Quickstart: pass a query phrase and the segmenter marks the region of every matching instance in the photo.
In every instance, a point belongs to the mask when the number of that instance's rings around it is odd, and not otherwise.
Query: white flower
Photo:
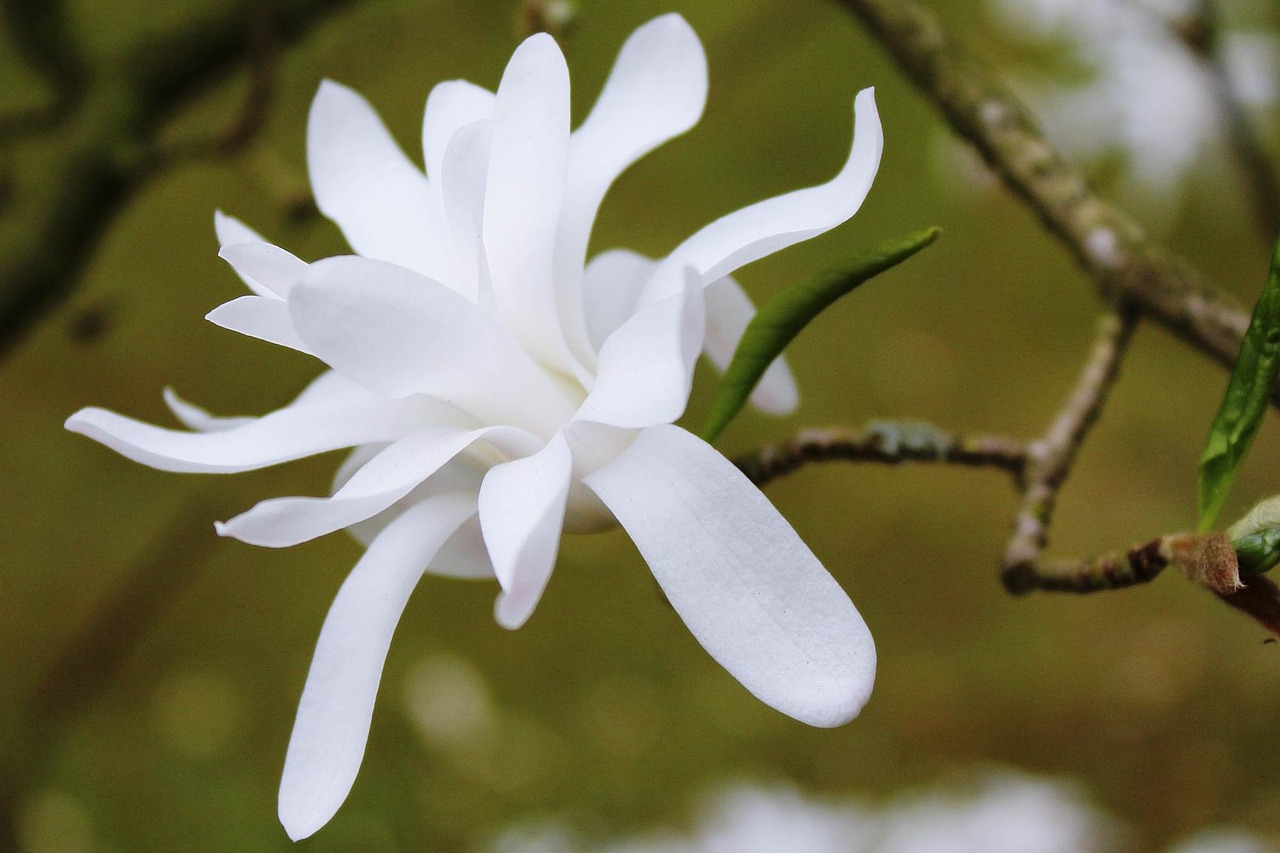
[[[172,410],[193,432],[168,431],[93,407],[75,414],[66,425],[139,462],[169,471],[238,472],[354,445],[329,498],[290,497],[267,500],[218,527],[219,533],[269,547],[285,547],[346,527],[369,546],[334,600],[320,635],[288,750],[280,793],[280,818],[293,839],[311,835],[336,812],[357,775],[390,636],[421,573],[498,579],[497,620],[513,629],[530,617],[553,568],[562,531],[587,532],[622,525],[634,540],[673,607],[710,654],[762,701],[808,724],[833,727],[856,716],[872,689],[875,655],[870,633],[847,596],[766,498],[715,449],[672,423],[685,409],[696,357],[703,350],[723,368],[754,309],[729,274],[746,263],[837,226],[859,209],[878,166],[883,138],[870,89],[854,101],[858,131],[847,164],[830,183],[764,201],[717,220],[656,261],[625,250],[605,251],[583,265],[598,204],[617,175],[646,152],[697,123],[706,97],[706,59],[695,35],[681,17],[667,14],[630,36],[589,118],[570,135],[568,68],[552,37],[537,34],[518,47],[495,94],[461,80],[439,84],[427,100],[424,128],[425,176],[397,147],[369,105],[351,90],[326,81],[315,98],[308,127],[308,162],[317,205],[340,227],[357,255],[304,263],[228,217],[217,217],[223,256],[255,292],[216,308],[208,318],[222,326],[313,355],[330,367],[291,404],[260,418],[215,418],[167,393]],[[764,410],[789,411],[797,400],[790,374],[779,361],[752,399]]]

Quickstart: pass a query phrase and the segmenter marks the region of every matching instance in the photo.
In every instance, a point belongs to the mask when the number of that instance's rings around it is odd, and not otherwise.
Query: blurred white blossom
[[[278,811],[291,838],[307,837],[326,823],[346,798],[361,763],[385,656],[406,601],[424,571],[457,577],[498,579],[497,621],[514,629],[529,619],[552,573],[562,532],[593,532],[621,525],[634,540],[672,605],[708,652],[757,697],[804,723],[835,726],[857,716],[872,688],[876,656],[870,634],[849,598],[762,494],[723,455],[673,423],[684,412],[699,352],[723,370],[755,309],[729,274],[748,263],[841,224],[861,206],[878,168],[883,140],[871,90],[855,99],[857,131],[845,165],[830,182],[748,206],[707,225],[657,261],[620,248],[586,258],[597,208],[615,178],[639,157],[697,123],[706,100],[707,74],[702,46],[682,17],[667,14],[640,28],[627,41],[591,114],[570,134],[568,66],[551,36],[535,34],[516,50],[495,93],[461,80],[441,83],[429,94],[423,131],[425,173],[404,155],[369,104],[349,88],[325,81],[313,102],[308,129],[308,167],[317,205],[341,229],[356,254],[305,263],[228,216],[216,217],[221,253],[253,291],[208,315],[220,326],[315,356],[329,368],[292,403],[260,418],[216,418],[167,392],[172,412],[194,432],[165,430],[97,408],[81,410],[66,425],[143,464],[170,471],[230,474],[353,446],[329,496],[268,499],[218,527],[219,533],[267,547],[287,547],[344,528],[369,546],[334,600],[320,635],[286,757]],[[790,412],[798,396],[785,363],[773,364],[752,399],[765,411]],[[432,711],[419,722],[436,732],[439,715]]]
[[[1122,157],[1125,177],[1135,195],[1163,204],[1178,201],[1189,175],[1212,159],[1222,159],[1217,148],[1226,127],[1215,98],[1213,74],[1203,58],[1189,47],[1180,31],[1196,12],[1192,0],[992,0],[1001,17],[1027,42],[1053,41],[1065,47],[1069,59],[1083,66],[1082,79],[1069,82],[1024,70],[1010,81],[1028,98],[1051,139],[1074,156],[1091,162],[1116,153]],[[1244,106],[1255,111],[1276,106],[1278,97],[1277,74],[1280,70],[1280,42],[1270,32],[1221,30],[1218,48],[1233,92]]]

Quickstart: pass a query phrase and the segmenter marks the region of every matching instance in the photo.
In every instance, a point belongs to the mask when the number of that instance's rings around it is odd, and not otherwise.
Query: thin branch
[[[49,131],[45,157],[37,171],[25,177],[21,198],[14,198],[0,233],[0,355],[27,329],[71,291],[79,273],[117,212],[172,160],[159,156],[159,133],[165,121],[182,106],[225,77],[254,49],[253,27],[245,25],[252,3],[221,4],[185,22],[179,30],[145,41],[126,56],[89,70],[83,93],[72,110]],[[357,0],[278,0],[271,4],[275,34],[283,44],[298,38],[320,19]]]
[[[1226,142],[1240,172],[1244,192],[1251,202],[1254,221],[1262,239],[1269,248],[1280,230],[1280,185],[1274,167],[1254,128],[1228,70],[1222,48],[1220,18],[1215,0],[1199,0],[1190,14],[1174,23],[1175,32],[1194,57],[1202,64],[1212,84],[1214,100],[1222,120]]]
[[[836,460],[893,464],[908,462],[926,462],[978,467],[994,467],[1020,478],[1027,461],[1027,447],[1012,439],[994,435],[959,436],[925,423],[910,421],[896,422],[872,421],[861,431],[845,428],[814,429],[802,431],[788,441],[763,447],[735,459],[735,464],[756,484],[761,486],[806,464]]]
[[[1125,588],[1151,581],[1170,563],[1165,550],[1165,536],[1135,547],[1123,552],[1113,552],[1090,558],[1062,558],[1049,561],[1037,560],[1022,564],[1017,579],[1021,585],[1014,592],[1023,593],[1035,590],[1062,592],[1087,593]],[[1006,587],[1010,583],[1006,576]]]
[[[1132,306],[1226,366],[1233,365],[1250,317],[1229,298],[1219,292],[1193,267],[1154,244],[1128,216],[1096,195],[1080,171],[1049,144],[1019,101],[991,72],[970,57],[945,34],[934,15],[911,0],[837,0],[866,26],[904,72],[944,116],[957,134],[972,143],[1011,190],[1021,197],[1093,278],[1105,300]],[[1280,389],[1272,394],[1272,402],[1280,406]]]
[[[1090,355],[1075,387],[1043,437],[1031,444],[1021,505],[1015,519],[1014,532],[1007,544],[1001,564],[1002,581],[1008,590],[1016,594],[1036,589],[1035,575],[1039,558],[1048,538],[1048,528],[1058,493],[1069,472],[1084,438],[1097,418],[1119,371],[1124,354],[1137,322],[1133,312],[1124,311],[1106,315],[1098,323],[1096,336]]]

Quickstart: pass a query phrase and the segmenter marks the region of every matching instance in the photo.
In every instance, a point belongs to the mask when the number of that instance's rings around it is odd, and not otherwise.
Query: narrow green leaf
[[[1255,308],[1222,403],[1215,418],[1199,464],[1199,506],[1201,531],[1208,531],[1215,523],[1243,460],[1259,428],[1268,405],[1270,394],[1280,372],[1280,240],[1273,255],[1268,279]]]
[[[934,241],[942,230],[934,227],[885,243],[840,265],[818,274],[782,293],[760,309],[747,327],[717,390],[701,437],[712,443],[741,409],[767,368],[810,321],[841,297],[873,277],[897,265]]]

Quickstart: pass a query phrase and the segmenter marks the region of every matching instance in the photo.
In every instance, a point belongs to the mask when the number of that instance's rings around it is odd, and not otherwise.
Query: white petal
[[[494,290],[505,324],[537,359],[570,373],[574,371],[561,331],[553,273],[555,238],[564,194],[569,133],[569,80],[564,58],[552,37],[543,33],[531,37],[519,46],[507,67],[498,90],[492,117],[492,138],[484,212],[483,237]]]
[[[262,501],[246,512],[214,527],[219,534],[264,547],[290,547],[363,521],[392,506],[461,452],[479,440],[504,441],[526,454],[535,451],[538,443],[533,436],[511,427],[490,427],[477,430],[465,430],[454,427],[430,429],[406,437],[390,445],[360,468],[333,496],[328,498],[290,497]]]
[[[439,188],[444,214],[449,226],[458,263],[457,274],[460,282],[454,288],[479,304],[479,270],[481,262],[484,205],[489,155],[492,140],[491,121],[481,120],[458,130],[453,137],[444,156],[444,166]]]
[[[464,80],[453,80],[439,83],[432,90],[427,99],[423,127],[423,146],[427,176],[433,182],[438,182],[446,170],[443,166],[448,146],[456,132],[467,125],[490,116],[493,110],[494,93]]]
[[[731,276],[725,276],[706,287],[707,328],[705,346],[706,355],[721,372],[727,369],[744,331],[756,312],[755,307],[737,282]],[[795,411],[799,402],[798,389],[784,356],[779,356],[768,367],[751,395],[750,400],[755,407],[770,414],[787,415]]]
[[[430,399],[417,398],[408,400],[383,401],[378,405],[323,404],[286,407],[239,427],[215,432],[193,433],[163,429],[98,408],[84,408],[66,420],[66,429],[88,436],[132,460],[160,470],[195,473],[232,473],[260,468],[340,448],[376,441],[393,441],[427,424],[447,422],[447,408]]]
[[[292,320],[301,338],[321,359],[349,377],[384,395],[399,397],[423,393],[449,402],[487,423],[516,424],[549,437],[573,412],[567,399],[510,337],[474,304],[447,287],[400,267],[356,257],[337,257],[314,262],[289,299]]]
[[[279,818],[293,840],[307,837],[326,824],[346,798],[357,775],[367,740],[373,707],[392,635],[410,594],[442,543],[474,512],[474,504],[465,496],[443,495],[413,507],[393,523],[374,541],[341,587],[321,629],[287,751],[279,795]]]
[[[502,589],[494,612],[498,622],[509,630],[520,627],[533,612],[554,567],[563,525],[572,468],[572,458],[562,433],[557,433],[544,449],[531,456],[494,467],[485,477],[479,495],[479,517],[487,550]]]
[[[255,420],[253,417],[217,417],[183,399],[170,388],[166,388],[163,393],[166,404],[181,423],[189,429],[201,432],[211,432],[225,430],[243,426]]]
[[[430,573],[442,576],[463,579],[493,579],[495,575],[484,541],[478,517],[473,517],[466,522],[449,538],[436,555],[428,569]]]
[[[243,296],[219,306],[208,313],[206,319],[223,328],[298,351],[307,354],[311,352],[295,332],[287,301],[274,297],[255,296]]]
[[[307,385],[289,405],[294,406],[342,403],[364,403],[378,404],[383,398],[362,385],[351,380],[334,370],[328,370],[318,376]]]
[[[218,255],[228,262],[244,280],[252,280],[269,290],[271,295],[286,299],[292,286],[306,272],[306,263],[285,250],[265,242],[223,245]]]
[[[319,209],[341,228],[351,247],[361,255],[398,264],[445,282],[451,271],[451,254],[438,207],[433,203],[426,176],[405,156],[368,102],[348,88],[327,80],[322,83],[312,105],[307,130],[307,158],[312,187]]]
[[[711,656],[763,702],[805,723],[826,727],[839,725],[855,717],[868,699],[874,682],[875,649],[866,625],[843,590],[758,489],[715,449],[676,426],[664,425],[644,430],[613,463],[584,478],[630,534],[676,612]]]
[[[266,242],[262,236],[238,219],[227,215],[220,211],[215,211],[214,219],[215,231],[220,247],[237,244]],[[237,274],[250,290],[259,296],[268,297],[274,296],[271,290],[253,279],[237,270]]]
[[[679,14],[667,14],[652,20],[635,31],[624,43],[603,90],[588,117],[572,135],[569,151],[568,182],[560,230],[561,274],[575,274],[582,267],[594,218],[607,189],[627,167],[658,146],[692,128],[702,115],[707,93],[707,68],[705,54],[695,33]]]
[[[637,253],[622,248],[597,254],[588,264],[583,275],[582,293],[586,325],[592,346],[597,353],[605,340],[633,314],[640,294],[649,277],[657,266],[657,262]]]
[[[596,384],[576,415],[575,420],[589,420],[618,427],[635,428],[672,422],[682,414],[687,404],[696,358],[702,347],[705,324],[705,312],[701,281],[695,271],[687,268],[684,287],[679,294],[641,309],[608,338],[600,352]]]
[[[865,89],[856,97],[854,106],[856,129],[848,160],[840,172],[826,184],[792,192],[748,206],[711,223],[690,237],[668,256],[645,297],[646,302],[663,297],[675,289],[677,268],[690,264],[702,273],[706,282],[714,281],[753,261],[829,230],[849,219],[859,208],[869,190],[878,167],[883,146],[883,135],[872,89]]]

